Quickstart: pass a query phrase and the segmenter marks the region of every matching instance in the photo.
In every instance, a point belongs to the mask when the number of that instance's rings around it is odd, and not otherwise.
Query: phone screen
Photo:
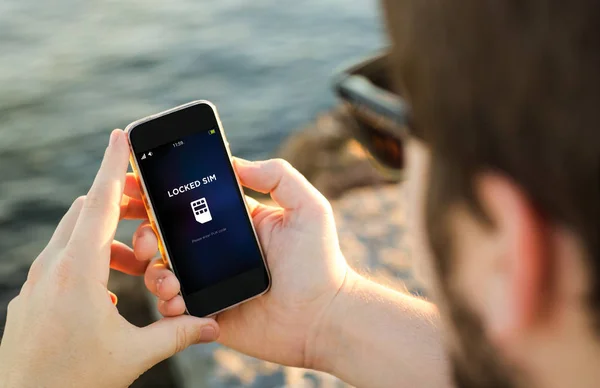
[[[244,274],[264,273],[264,262],[229,157],[226,144],[216,120],[208,120],[202,115],[195,115],[188,111],[179,111],[152,121],[153,130],[163,131],[163,140],[170,139],[162,144],[148,144],[137,151],[132,137],[135,154],[160,230],[174,270],[181,283],[184,296],[212,289],[227,292],[227,287],[218,287],[229,282],[229,288],[236,287],[235,279],[243,280]],[[142,123],[134,131],[144,132]],[[224,305],[236,302],[223,300]],[[165,132],[173,135],[164,136]]]

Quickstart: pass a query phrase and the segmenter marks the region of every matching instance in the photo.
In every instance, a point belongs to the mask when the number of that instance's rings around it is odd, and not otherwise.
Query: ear
[[[493,224],[487,233],[488,243],[492,245],[490,258],[482,258],[492,260],[486,267],[487,279],[484,283],[482,292],[483,296],[482,317],[490,339],[499,345],[517,340],[535,324],[547,301],[551,277],[551,256],[547,251],[549,235],[546,224],[522,189],[507,177],[493,173],[486,173],[477,177],[475,184],[475,191],[485,213]]]

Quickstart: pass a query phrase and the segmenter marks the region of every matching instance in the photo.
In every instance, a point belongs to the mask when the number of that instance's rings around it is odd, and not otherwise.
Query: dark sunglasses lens
[[[403,169],[405,163],[404,156],[404,149],[401,139],[366,123],[359,119],[356,119],[358,132],[357,139],[376,161],[385,168],[398,171]]]

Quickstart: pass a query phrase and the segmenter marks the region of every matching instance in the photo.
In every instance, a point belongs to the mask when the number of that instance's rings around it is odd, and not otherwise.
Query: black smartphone
[[[181,283],[181,292],[189,314],[202,317],[215,314],[266,293],[270,286],[270,275],[246,203],[244,194],[233,167],[228,143],[214,104],[207,101],[195,101],[133,122],[126,129],[131,150],[131,161],[152,226],[158,238],[161,253]]]

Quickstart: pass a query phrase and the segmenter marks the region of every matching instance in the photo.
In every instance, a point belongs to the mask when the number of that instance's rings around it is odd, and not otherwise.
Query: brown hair
[[[588,256],[587,263],[593,278],[591,301],[600,329],[600,129],[600,2],[581,0],[460,0],[387,0],[386,4],[389,29],[392,35],[394,71],[399,81],[399,88],[412,106],[414,121],[431,147],[433,155],[430,194],[433,211],[452,201],[463,200],[479,214],[483,214],[472,189],[474,175],[483,170],[496,170],[508,175],[526,192],[541,214],[554,222],[569,227],[581,238]]]

